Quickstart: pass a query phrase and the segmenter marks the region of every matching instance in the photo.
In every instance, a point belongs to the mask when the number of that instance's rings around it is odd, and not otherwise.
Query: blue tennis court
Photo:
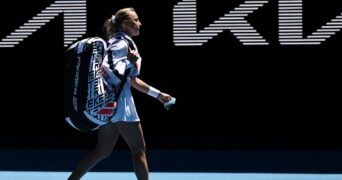
[[[187,180],[191,179],[202,180],[258,180],[256,179],[265,180],[342,180],[342,174],[294,174],[260,173],[193,173],[189,172],[185,173],[173,172],[152,172],[150,179],[157,180]],[[35,180],[56,180],[67,179],[69,172],[50,172],[18,171],[0,171],[0,179],[12,180],[28,180],[26,179]],[[117,179],[118,180],[136,180],[136,179],[133,173],[121,172],[90,172],[84,176],[83,179],[92,180]]]
[[[225,150],[207,150],[185,149],[148,149],[149,168],[151,172],[150,176],[152,180],[186,180],[190,179],[203,180],[256,180],[260,179],[265,180],[342,180],[342,152],[336,151],[277,151],[243,150],[239,151]],[[0,180],[55,180],[66,179],[78,161],[90,149],[0,149]],[[86,180],[101,180],[105,179],[134,180],[136,179],[131,166],[130,152],[124,148],[114,150],[112,156],[101,162],[82,178]]]

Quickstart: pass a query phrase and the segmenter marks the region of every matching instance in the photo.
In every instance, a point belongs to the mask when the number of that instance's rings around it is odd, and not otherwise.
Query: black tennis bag
[[[106,90],[100,74],[100,66],[106,54],[107,48],[106,42],[102,39],[97,37],[92,38],[86,38],[75,43],[68,48],[66,52],[64,92],[64,106],[65,120],[74,128],[80,131],[88,132],[97,129],[98,127],[107,123],[109,118],[115,113],[117,105],[114,92]]]

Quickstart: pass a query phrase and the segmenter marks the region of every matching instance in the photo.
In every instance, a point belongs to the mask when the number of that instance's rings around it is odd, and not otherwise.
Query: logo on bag
[[[114,113],[114,109],[118,108],[117,107],[117,103],[115,102],[110,102],[108,103],[101,109],[95,114],[100,115],[110,115]]]

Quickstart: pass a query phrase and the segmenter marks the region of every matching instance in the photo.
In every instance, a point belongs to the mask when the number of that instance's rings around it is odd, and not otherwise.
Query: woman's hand
[[[137,63],[136,62],[140,57],[140,56],[137,50],[133,50],[129,47],[128,46],[128,50],[127,59],[133,64]]]
[[[172,96],[168,94],[160,92],[157,98],[160,102],[164,104],[164,103],[169,102],[172,98]]]

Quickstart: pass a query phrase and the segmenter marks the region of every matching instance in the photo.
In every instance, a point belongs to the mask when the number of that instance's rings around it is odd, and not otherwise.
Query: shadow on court
[[[280,173],[342,173],[342,152],[330,151],[252,151],[248,150],[240,151],[235,151],[180,149],[149,149],[148,154],[150,170],[154,172],[233,172]],[[0,149],[0,171],[71,171],[82,156],[89,151],[86,149]],[[122,149],[115,149],[111,157],[99,163],[92,171],[107,172],[132,172],[130,152],[124,148]]]

